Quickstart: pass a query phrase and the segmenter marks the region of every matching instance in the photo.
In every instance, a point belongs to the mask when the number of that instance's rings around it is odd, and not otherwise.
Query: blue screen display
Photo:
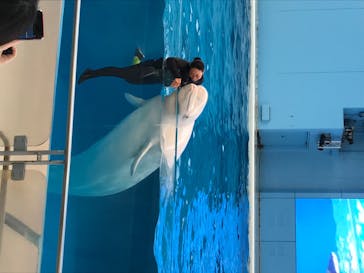
[[[364,238],[363,234],[364,222],[364,199],[296,199],[296,221],[297,273],[318,272],[336,273],[343,272],[364,272]]]

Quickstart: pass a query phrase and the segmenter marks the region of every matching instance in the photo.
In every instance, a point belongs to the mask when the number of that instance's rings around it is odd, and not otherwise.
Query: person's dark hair
[[[26,32],[27,28],[31,26],[35,19],[38,7],[38,0],[0,0],[0,45],[2,45],[17,39],[20,36]]]
[[[197,57],[196,58],[195,57],[191,63],[190,62],[190,67],[193,68],[195,68],[201,70],[203,73],[204,69],[204,64],[202,60],[200,59],[202,58]]]

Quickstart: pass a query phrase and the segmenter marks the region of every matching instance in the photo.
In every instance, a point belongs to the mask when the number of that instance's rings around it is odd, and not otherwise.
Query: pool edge
[[[252,273],[256,273],[256,265],[257,261],[255,256],[256,252],[256,218],[257,214],[256,205],[257,201],[256,199],[257,195],[256,193],[257,189],[256,176],[256,134],[257,128],[256,121],[257,115],[256,80],[256,71],[257,67],[256,62],[256,29],[257,25],[256,18],[256,10],[257,0],[250,0],[250,34],[251,38],[250,53],[249,91],[248,100],[248,129],[249,133],[248,152],[249,163],[248,172],[248,189],[249,211],[249,257],[248,272]]]

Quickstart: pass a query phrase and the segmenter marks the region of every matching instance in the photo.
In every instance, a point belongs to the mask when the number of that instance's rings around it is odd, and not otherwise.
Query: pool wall
[[[362,116],[364,101],[363,84],[364,30],[361,26],[364,22],[364,2],[358,1],[259,1],[258,52],[258,91],[259,105],[258,129],[260,134],[259,153],[260,231],[260,273],[273,272],[296,272],[296,211],[295,202],[296,198],[355,198],[362,197],[364,191],[362,165],[364,158],[364,121]],[[331,134],[334,140],[342,143],[340,148],[318,150],[318,145],[321,134]],[[350,144],[342,136],[349,123],[354,124],[354,143]]]

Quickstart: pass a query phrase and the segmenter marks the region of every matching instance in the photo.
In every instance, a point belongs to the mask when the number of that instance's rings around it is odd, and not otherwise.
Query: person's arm
[[[170,57],[166,59],[166,67],[172,74],[174,78],[174,80],[171,84],[171,87],[177,88],[178,87],[181,85],[182,77],[181,72],[189,63],[186,61],[182,59],[171,57]]]
[[[9,62],[15,58],[16,56],[16,50],[15,45],[20,41],[13,41],[11,42],[10,42],[0,46],[0,64],[5,64]],[[7,49],[11,49],[9,51],[5,52]]]

